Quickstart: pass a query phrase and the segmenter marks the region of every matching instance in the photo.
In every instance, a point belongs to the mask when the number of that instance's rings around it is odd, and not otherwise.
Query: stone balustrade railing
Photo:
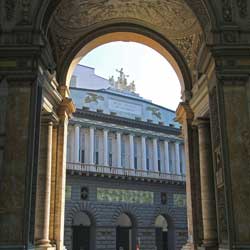
[[[185,182],[185,175],[179,175],[171,173],[157,172],[149,170],[148,171],[139,169],[121,168],[116,167],[112,166],[105,166],[93,164],[79,163],[68,162],[67,165],[67,170],[75,171],[81,173],[93,173],[93,174],[97,173],[102,174],[113,175],[129,177],[129,176],[133,177],[148,178],[160,180],[179,181]]]

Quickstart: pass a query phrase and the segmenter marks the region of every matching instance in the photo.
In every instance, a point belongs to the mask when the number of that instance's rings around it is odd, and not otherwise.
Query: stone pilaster
[[[199,202],[199,191],[197,191],[197,186],[199,186],[199,182],[197,177],[197,173],[199,168],[199,162],[197,162],[197,157],[194,145],[198,142],[195,139],[194,133],[192,125],[194,115],[187,102],[179,104],[177,111],[177,120],[182,124],[182,128],[184,137],[185,152],[186,166],[186,182],[187,204],[188,228],[188,240],[186,246],[185,244],[185,249],[196,250],[200,242],[199,235],[199,230],[200,230],[198,222],[199,214],[199,210],[197,206]]]

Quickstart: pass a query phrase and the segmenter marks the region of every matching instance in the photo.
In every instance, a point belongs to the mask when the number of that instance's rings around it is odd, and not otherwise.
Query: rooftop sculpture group
[[[119,75],[116,81],[114,80],[114,76],[110,77],[109,80],[111,87],[116,88],[114,89],[124,90],[132,92],[135,92],[135,85],[134,81],[128,84],[127,77],[129,77],[129,75],[125,75],[124,71],[123,73],[123,68],[122,68],[119,70],[116,69],[116,70],[119,74]]]

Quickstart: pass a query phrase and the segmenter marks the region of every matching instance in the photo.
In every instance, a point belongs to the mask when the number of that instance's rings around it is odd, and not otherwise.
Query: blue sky
[[[125,74],[129,75],[128,82],[135,81],[136,91],[138,93],[143,97],[151,100],[155,103],[174,110],[176,109],[180,100],[181,93],[180,84],[176,74],[172,67],[164,57],[154,50],[142,44],[131,42],[111,42],[98,47],[90,52],[81,60],[80,64],[86,65],[95,68],[95,73],[98,75],[108,79],[110,76],[114,75],[115,80],[119,74],[115,71],[118,69],[123,68]]]

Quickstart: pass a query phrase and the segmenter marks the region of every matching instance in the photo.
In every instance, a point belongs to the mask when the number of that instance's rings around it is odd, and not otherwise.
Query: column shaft
[[[175,159],[176,159],[175,163],[175,167],[176,173],[177,175],[181,175],[180,166],[180,154],[179,150],[180,152],[179,147],[180,143],[178,142],[176,142],[175,145]]]
[[[129,136],[129,144],[130,154],[130,158],[129,167],[132,169],[134,169],[134,137],[131,133]]]
[[[199,147],[200,169],[201,193],[202,212],[203,228],[203,245],[208,247],[216,244],[217,240],[217,230],[216,213],[215,200],[213,178],[213,172],[211,146],[210,131],[209,120],[199,119],[197,125],[198,123]]]
[[[121,134],[120,132],[116,132],[117,148],[117,167],[119,167],[120,169],[121,165]]]
[[[79,146],[80,138],[80,129],[79,125],[75,125],[74,134],[74,140],[75,144],[74,151],[75,158],[74,159],[75,162],[79,162],[80,144]]]
[[[164,142],[164,159],[165,171],[166,173],[170,173],[169,160],[169,142],[170,141],[166,140]]]
[[[147,160],[146,156],[147,158],[146,153],[146,140],[145,136],[142,136],[141,139],[141,150],[142,164],[142,168],[143,170],[147,170],[147,167],[146,158]]]
[[[154,171],[158,171],[158,149],[157,142],[157,138],[154,138],[153,141],[153,169]]]
[[[108,130],[104,129],[103,132],[103,162],[104,166],[108,166]]]
[[[94,164],[94,129],[95,128],[91,127],[89,129],[89,164]]]
[[[37,198],[36,219],[36,245],[42,247],[46,248],[50,246],[49,235],[50,210],[51,183],[51,176],[52,154],[52,144],[53,124],[51,121],[47,121],[42,124],[42,130],[44,138],[41,142],[40,149],[40,155],[38,175],[39,179],[38,184],[40,184],[39,190]]]

